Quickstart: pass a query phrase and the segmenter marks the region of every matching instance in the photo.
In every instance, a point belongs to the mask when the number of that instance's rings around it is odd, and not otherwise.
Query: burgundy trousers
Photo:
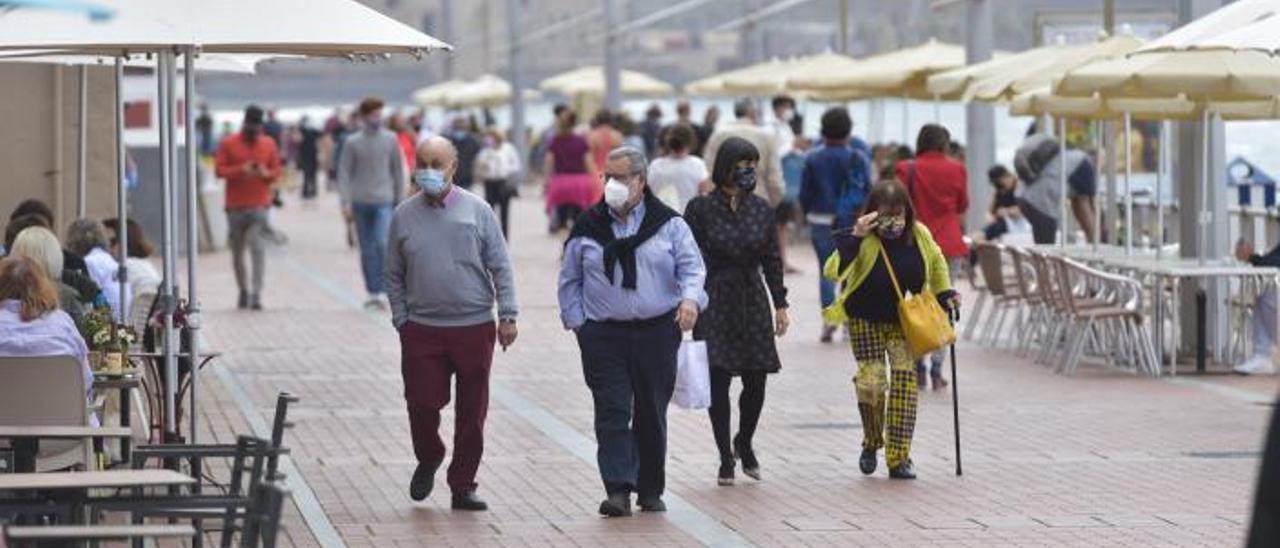
[[[451,378],[457,376],[453,459],[448,469],[448,484],[454,493],[465,493],[476,489],[475,477],[483,454],[483,430],[488,408],[490,371],[496,338],[496,325],[491,323],[455,328],[430,327],[407,321],[399,330],[402,348],[402,373],[415,456],[419,463],[438,463],[443,461],[447,449],[439,434],[440,412],[451,401]]]

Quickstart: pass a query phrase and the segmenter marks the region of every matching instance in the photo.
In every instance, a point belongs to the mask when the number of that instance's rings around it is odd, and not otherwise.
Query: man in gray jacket
[[[359,242],[362,270],[369,297],[366,308],[385,308],[382,274],[384,267],[388,229],[394,206],[402,200],[403,189],[406,183],[405,164],[398,139],[394,133],[383,127],[383,101],[371,96],[360,103],[359,114],[364,128],[346,138],[339,157],[338,184],[346,219],[355,224]]]
[[[517,308],[512,267],[499,223],[491,208],[482,198],[451,183],[457,168],[457,153],[447,138],[431,137],[418,148],[418,167],[412,179],[419,192],[396,208],[391,222],[385,278],[394,324],[399,333],[402,347],[402,371],[414,449],[418,464],[410,483],[410,497],[417,502],[425,499],[432,490],[435,473],[444,458],[445,446],[438,433],[441,409],[450,401],[450,377],[457,376],[453,459],[447,473],[454,510],[485,510],[488,506],[476,496],[475,476],[483,453],[483,430],[488,404],[489,377],[495,341],[505,349],[515,341]],[[496,300],[497,324],[493,313]]]

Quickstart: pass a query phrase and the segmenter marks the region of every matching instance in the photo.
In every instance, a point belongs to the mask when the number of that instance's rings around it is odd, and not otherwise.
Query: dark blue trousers
[[[665,488],[666,430],[666,411],[673,393],[677,367],[677,357],[681,336],[672,312],[654,319],[631,322],[588,322],[578,330],[585,381],[593,393],[598,467],[607,493],[636,492],[642,497],[661,496]]]

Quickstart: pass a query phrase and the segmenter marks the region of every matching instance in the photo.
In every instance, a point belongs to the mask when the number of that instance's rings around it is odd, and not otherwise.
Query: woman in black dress
[[[719,150],[712,174],[715,189],[709,194],[695,198],[687,206],[685,217],[701,249],[707,269],[706,290],[711,301],[694,330],[694,339],[706,342],[710,368],[712,402],[709,413],[721,459],[718,480],[721,485],[730,485],[734,482],[735,455],[742,460],[743,473],[757,480],[761,479],[759,464],[752,449],[752,440],[763,406],[767,373],[776,373],[781,368],[773,337],[783,335],[788,328],[787,301],[773,209],[767,201],[753,194],[759,153],[751,143],[741,138],[729,138]],[[729,386],[734,375],[740,377],[743,387],[739,402],[740,421],[738,433],[730,444],[730,417]]]

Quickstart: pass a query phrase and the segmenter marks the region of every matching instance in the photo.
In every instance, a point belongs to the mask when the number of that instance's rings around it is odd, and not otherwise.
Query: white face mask
[[[604,200],[609,207],[620,212],[624,209],[631,193],[629,187],[623,182],[611,178],[606,183],[604,190]]]

